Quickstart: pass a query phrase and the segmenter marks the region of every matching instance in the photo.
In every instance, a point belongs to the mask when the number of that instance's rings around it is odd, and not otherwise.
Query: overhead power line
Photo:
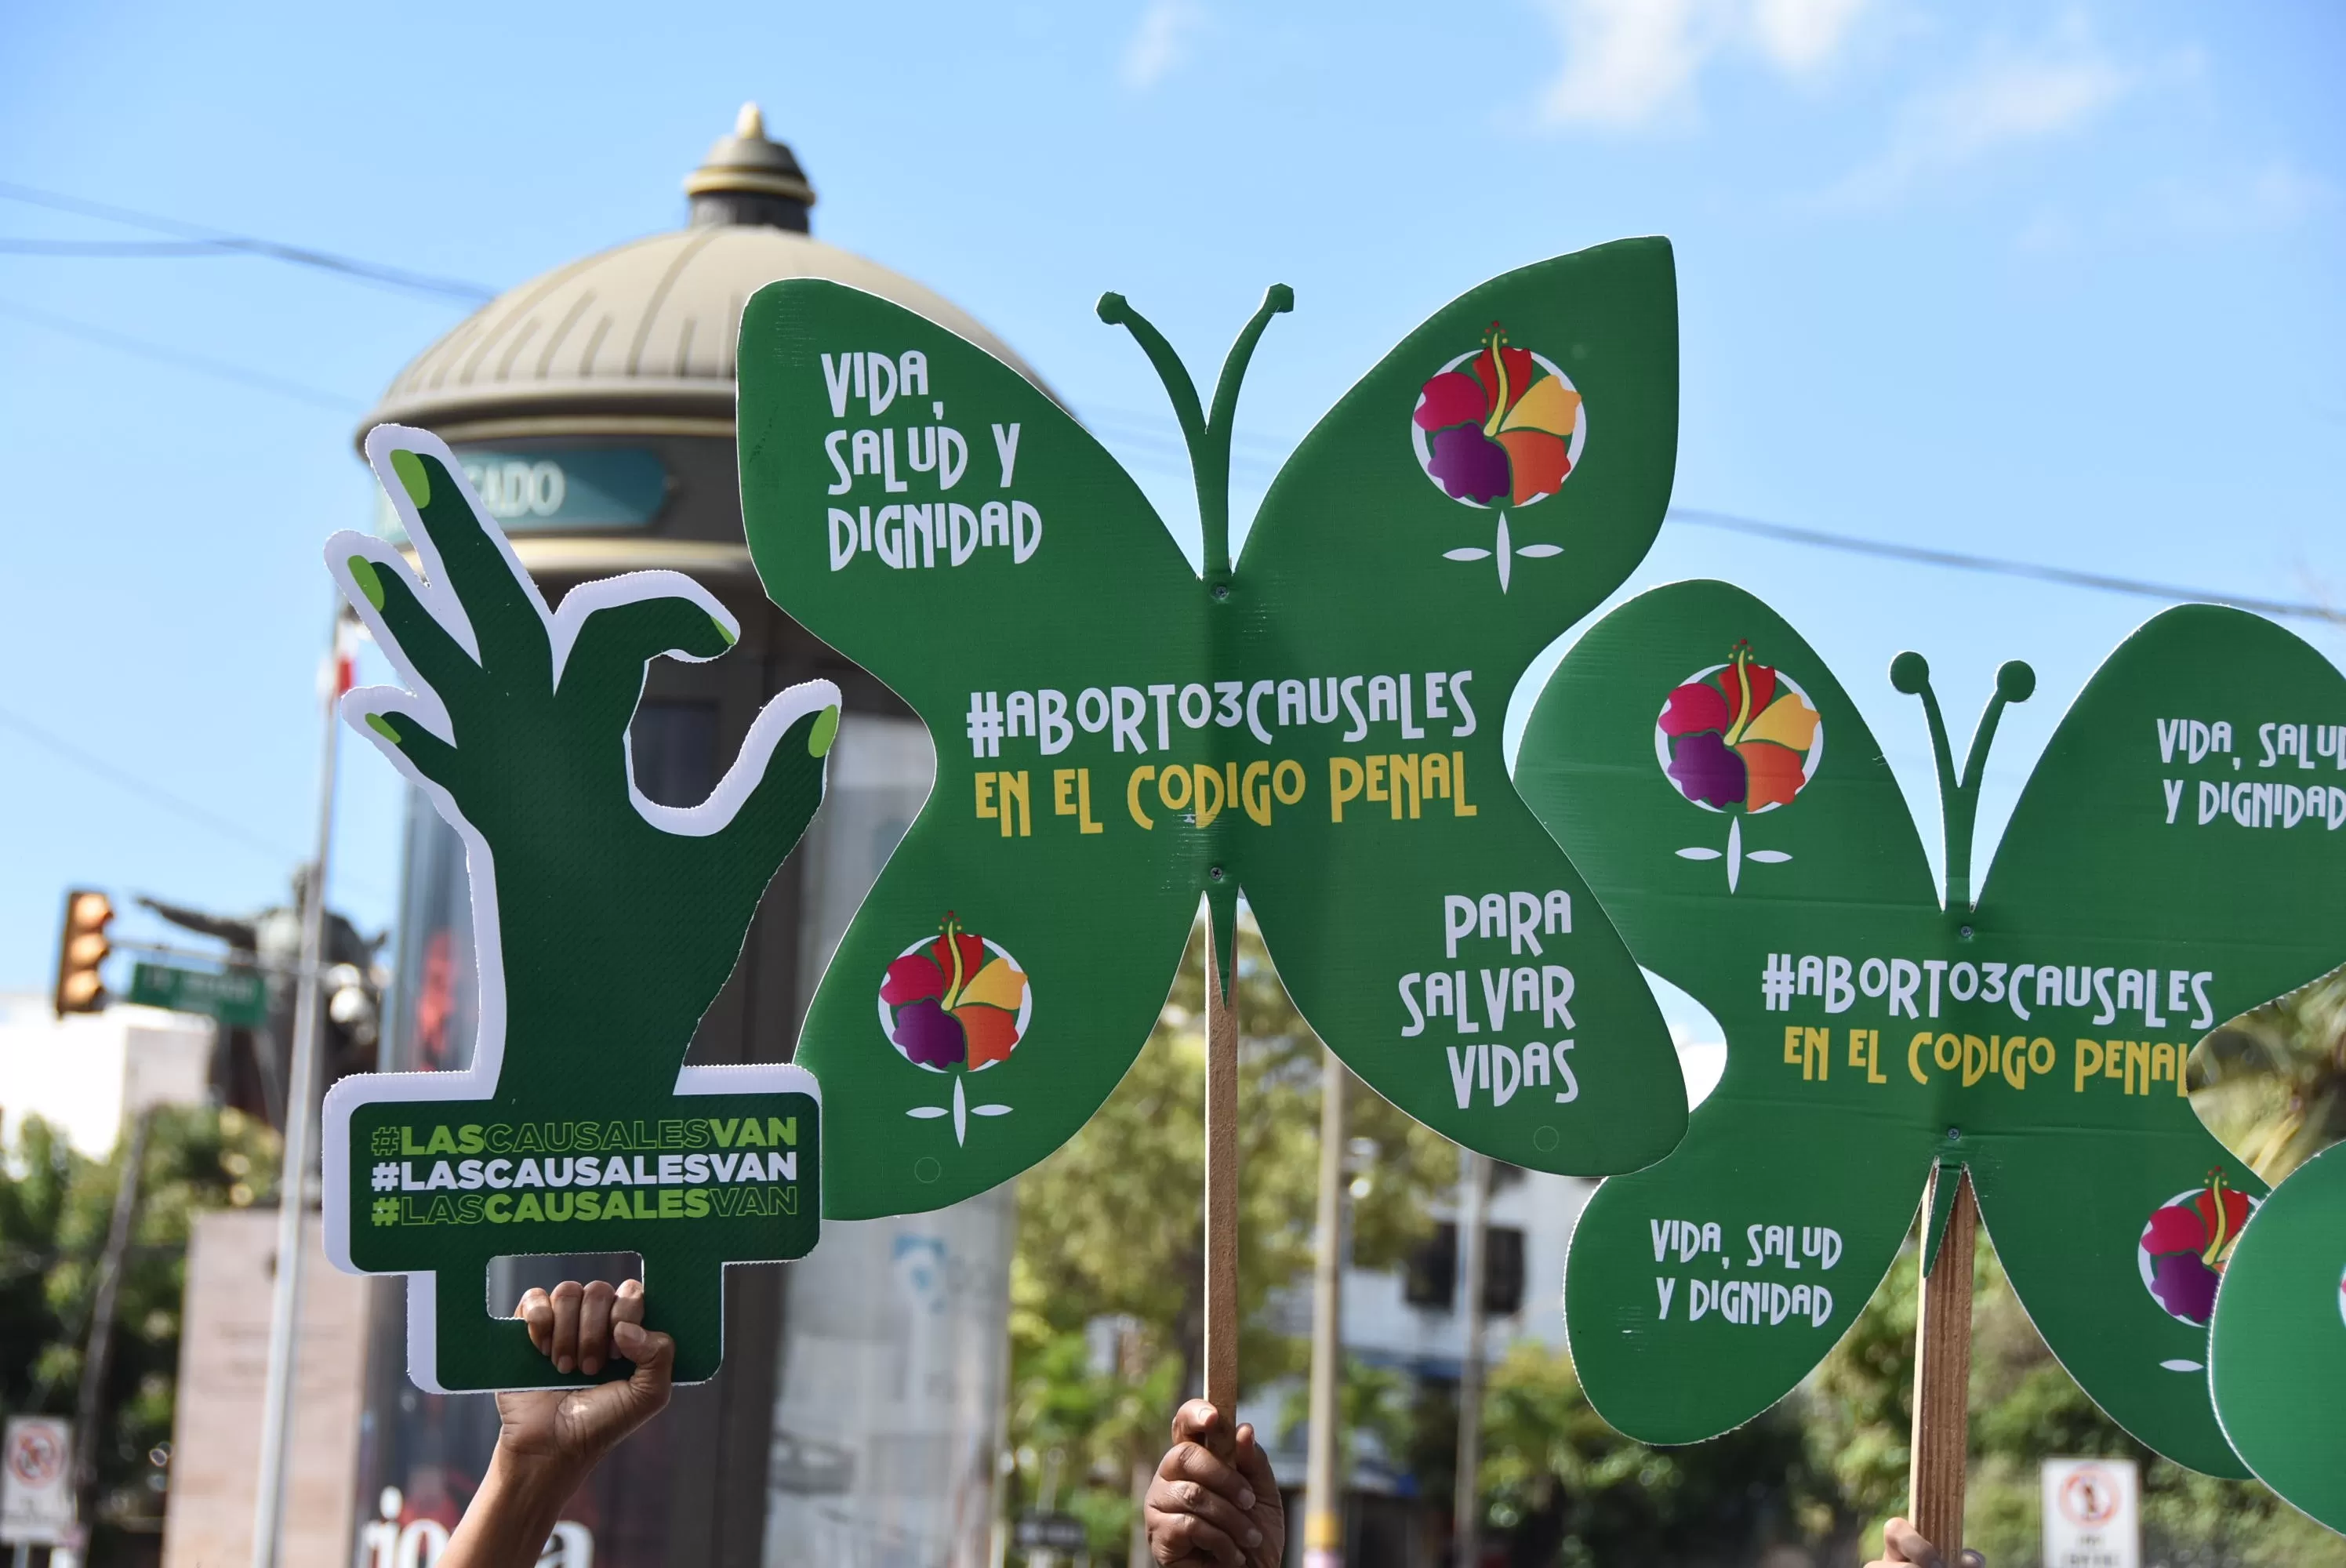
[[[2044,581],[2072,587],[2178,603],[2201,602],[2222,604],[2272,616],[2346,625],[2346,610],[2317,603],[2277,599],[2204,587],[2162,584],[2027,561],[1924,547],[1770,522],[1703,508],[1671,507],[1668,518],[1683,524],[1732,532],[1780,543],[1958,570]],[[1188,463],[1177,430],[1149,415],[1120,409],[1094,409],[1091,423],[1103,436],[1124,444],[1142,466],[1187,476]],[[1233,452],[1232,470],[1270,481],[1277,463],[1260,454],[1274,443],[1240,437],[1241,451]]]
[[[59,333],[120,351],[211,376],[341,412],[362,412],[368,405],[364,402],[284,378],[154,342],[5,300],[0,300],[0,315],[14,317]]]
[[[1672,507],[1668,516],[1680,523],[1808,546],[1961,570],[2037,580],[2099,591],[2178,602],[2213,602],[2270,616],[2346,625],[2346,611],[2314,603],[2277,600],[2208,588],[2161,584],[2025,561],[1904,545],[1758,520],[1704,509]]]
[[[182,257],[203,254],[252,254],[327,270],[369,283],[480,302],[496,296],[488,286],[185,223],[162,216],[0,181],[0,198],[185,237],[175,242],[88,241],[0,239],[0,253],[107,256]],[[1912,545],[1769,522],[1702,508],[1673,507],[1668,515],[1684,524],[1804,546],[2173,602],[2215,602],[2270,616],[2346,626],[2346,612],[2328,606],[2145,581],[2032,562]],[[0,311],[87,341],[338,411],[356,412],[366,406],[358,400],[1,300]],[[1109,438],[1139,446],[1145,466],[1186,469],[1186,450],[1170,421],[1125,409],[1095,408],[1094,422]],[[1282,443],[1241,433],[1234,444],[1232,467],[1250,477],[1269,479],[1286,453]]]
[[[0,724],[61,759],[109,783],[182,818],[264,854],[280,865],[299,857],[230,820],[176,795],[132,773],[76,747],[43,728],[5,709],[0,709]]]
[[[67,250],[62,247],[87,242],[12,239],[0,242],[0,249],[40,254],[31,247],[60,247],[48,253],[133,256],[188,255],[209,249],[218,253],[252,255],[332,272],[381,287],[479,304],[495,298],[498,290],[485,285],[185,222],[167,217],[0,180],[0,198],[178,237],[196,249],[163,248]]]

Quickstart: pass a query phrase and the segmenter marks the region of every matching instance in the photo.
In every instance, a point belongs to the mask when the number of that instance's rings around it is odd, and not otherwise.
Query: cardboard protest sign
[[[2265,1189],[2197,1120],[2186,1094],[2186,1056],[2208,1028],[2346,960],[2346,680],[2308,644],[2252,615],[2202,605],[2167,610],[2138,629],[2097,671],[2066,716],[2019,799],[1983,896],[1973,901],[1971,830],[1985,754],[2003,707],[2034,689],[2026,666],[2004,665],[1960,776],[1920,656],[1901,655],[1892,682],[1925,703],[1941,783],[1949,884],[1943,908],[1901,790],[1856,707],[1811,648],[1764,604],[1729,585],[1693,581],[1646,593],[1596,626],[1562,662],[1533,713],[1518,759],[1517,785],[1582,868],[1643,962],[1697,996],[1726,1029],[1726,1074],[1668,1160],[1600,1187],[1573,1238],[1565,1305],[1576,1366],[1598,1412],[1633,1438],[1670,1444],[1705,1439],[1753,1417],[1793,1387],[1841,1337],[1893,1262],[1933,1163],[1967,1167],[1999,1258],[2044,1339],[2088,1394],[2137,1438],[2193,1469],[2240,1475],[2208,1404],[2207,1329],[2228,1247]]]
[[[2237,1239],[2218,1291],[2210,1338],[2210,1382],[2223,1431],[2248,1467],[2283,1499],[2334,1531],[2346,1532],[2346,1420],[2336,1391],[2346,1383],[2346,1147],[2333,1146],[2289,1175],[2263,1203]]]
[[[1673,473],[1677,392],[1674,271],[1665,240],[1609,244],[1506,274],[1452,301],[1374,366],[1311,432],[1275,478],[1235,570],[1228,550],[1228,434],[1245,360],[1288,291],[1276,289],[1239,338],[1208,409],[1155,329],[1113,295],[1101,315],[1133,330],[1166,382],[1193,453],[1206,547],[1202,579],[1117,461],[1046,392],[967,341],[882,299],[825,280],[783,280],[752,298],[741,331],[740,423],[745,514],[754,559],[777,605],[893,687],[926,721],[939,753],[934,791],[839,947],[812,1004],[799,1057],[824,1079],[830,1124],[824,1201],[835,1218],[927,1209],[985,1190],[1048,1155],[1092,1115],[1148,1038],[1204,891],[1223,943],[1242,888],[1297,1004],[1323,1039],[1379,1092],[1447,1135],[1525,1166],[1593,1174],[1646,1165],[1677,1142],[1686,1113],[1673,1053],[1641,977],[1578,875],[1506,783],[1500,738],[1506,699],[1529,659],[1628,574],[1660,524]]]
[[[433,803],[465,842],[481,993],[474,1059],[464,1072],[368,1074],[341,1080],[324,1103],[323,1218],[328,1256],[345,1270],[409,1275],[409,1375],[434,1391],[570,1385],[627,1375],[624,1362],[594,1379],[556,1374],[503,1303],[485,1303],[486,1265],[500,1255],[635,1251],[644,1258],[649,1326],[676,1335],[678,1380],[705,1380],[722,1359],[722,1265],[802,1257],[819,1233],[821,1129],[816,1081],[798,1065],[683,1066],[695,1026],[733,968],[760,896],[818,806],[841,698],[827,681],[795,686],[770,700],[710,799],[692,808],[658,805],[635,788],[627,730],[652,657],[711,660],[733,646],[739,625],[714,596],[680,574],[644,571],[579,585],[551,611],[444,445],[427,433],[388,425],[371,432],[366,451],[413,545],[416,568],[385,540],[345,531],[328,544],[329,569],[407,686],[351,691],[342,711]]]

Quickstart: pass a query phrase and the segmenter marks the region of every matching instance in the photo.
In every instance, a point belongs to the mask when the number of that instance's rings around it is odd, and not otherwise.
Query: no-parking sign
[[[43,1417],[13,1417],[6,1422],[4,1458],[0,1458],[0,1542],[53,1545],[66,1539],[74,1521],[74,1500],[71,1481],[72,1425],[66,1420]]]
[[[2044,1563],[2046,1568],[2139,1568],[2139,1487],[2137,1468],[2130,1460],[2048,1459],[2042,1462]]]

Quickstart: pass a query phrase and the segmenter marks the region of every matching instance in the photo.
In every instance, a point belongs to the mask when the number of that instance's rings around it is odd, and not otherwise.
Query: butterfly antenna
[[[2007,661],[1997,672],[1995,687],[1974,730],[1961,776],[1956,774],[1942,710],[1930,683],[1928,663],[1918,652],[1902,652],[1892,662],[1890,677],[1895,689],[1922,698],[1931,734],[1942,800],[1948,910],[1970,907],[1972,900],[1971,862],[1978,799],[1987,753],[2006,705],[2028,700],[2036,682],[2033,668],[2023,661]]]
[[[1129,331],[1155,367],[1173,405],[1191,459],[1204,545],[1205,573],[1209,587],[1225,595],[1230,573],[1229,480],[1231,424],[1243,376],[1256,345],[1272,316],[1293,310],[1293,291],[1288,285],[1273,284],[1228,353],[1217,383],[1210,417],[1206,413],[1188,370],[1164,336],[1119,293],[1103,293],[1096,309],[1100,321]]]

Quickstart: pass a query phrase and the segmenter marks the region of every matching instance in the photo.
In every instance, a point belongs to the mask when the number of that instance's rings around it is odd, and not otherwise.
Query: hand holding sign
[[[1984,895],[1972,900],[1971,824],[1988,743],[2003,707],[2034,689],[2025,666],[2006,665],[1960,776],[1920,657],[1902,655],[1892,678],[1926,704],[1946,819],[1947,900],[1942,908],[1899,787],[1853,703],[1794,630],[1748,593],[1701,581],[1648,592],[1606,618],[1566,657],[1533,713],[1517,779],[1647,964],[1693,993],[1726,1027],[1729,1064],[1676,1154],[1598,1190],[1573,1238],[1566,1311],[1576,1367],[1599,1413],[1641,1441],[1696,1441],[1753,1417],[1796,1384],[1840,1338],[1892,1262],[1933,1164],[1968,1169],[2004,1268],[2046,1343],[2087,1392],[2137,1439],[2193,1469],[2241,1474],[2208,1401],[2207,1327],[2230,1247],[2264,1187],[2200,1125],[2185,1094],[2189,1048],[2216,1023],[2322,973],[2346,956],[2346,683],[2320,654],[2281,628],[2239,611],[2194,605],[2157,616],[2111,655],[2063,720],[2015,808]]]
[[[705,1380],[721,1359],[721,1263],[801,1256],[816,1235],[817,1089],[799,1067],[682,1067],[696,1023],[729,973],[760,896],[819,803],[840,697],[825,681],[793,687],[770,701],[710,799],[688,808],[655,805],[634,787],[627,735],[651,657],[719,657],[739,635],[732,618],[705,589],[675,573],[639,573],[580,585],[551,611],[436,437],[389,425],[371,433],[367,452],[414,540],[422,578],[383,541],[347,532],[329,543],[329,568],[411,688],[352,691],[342,708],[464,838],[480,951],[481,1014],[474,1062],[465,1073],[365,1075],[339,1083],[326,1102],[326,1234],[330,1256],[346,1269],[410,1274],[410,1374],[430,1388],[546,1387],[549,1372],[517,1322],[487,1318],[480,1287],[491,1257],[529,1252],[636,1251],[658,1290],[655,1327],[678,1336],[679,1381]]]

